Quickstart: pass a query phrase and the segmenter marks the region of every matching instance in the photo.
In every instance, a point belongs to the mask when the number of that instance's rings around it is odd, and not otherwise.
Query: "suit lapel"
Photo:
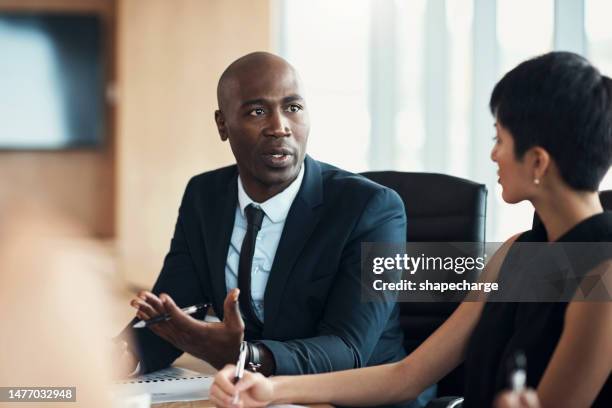
[[[237,202],[237,172],[234,172],[230,178],[225,180],[227,184],[219,186],[217,190],[218,196],[207,201],[212,203],[208,218],[203,229],[204,240],[207,251],[209,263],[209,271],[213,288],[213,301],[215,312],[221,320],[223,317],[223,305],[227,290],[225,280],[225,269],[230,241],[234,223],[235,213]]]
[[[264,299],[265,319],[263,337],[269,337],[269,333],[275,326],[285,285],[296,261],[318,222],[320,216],[318,208],[323,199],[323,191],[321,170],[319,164],[308,156],[306,156],[304,178],[298,194],[295,199],[288,214],[275,256],[265,292]]]

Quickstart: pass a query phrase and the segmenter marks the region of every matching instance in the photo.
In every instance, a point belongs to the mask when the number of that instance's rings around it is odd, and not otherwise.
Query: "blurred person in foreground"
[[[17,205],[2,208],[0,236],[0,320],[3,324],[0,339],[0,386],[21,388],[40,387],[76,387],[76,402],[53,402],[51,406],[99,408],[111,406],[110,392],[111,370],[109,357],[113,352],[109,346],[112,332],[112,321],[109,278],[112,262],[79,224],[52,211],[27,205]],[[41,402],[18,402],[1,404],[2,406],[41,407]]]
[[[282,376],[269,379],[250,373],[236,385],[232,381],[235,369],[229,365],[217,375],[211,391],[211,399],[221,407],[249,407],[281,402],[328,402],[335,405],[352,406],[384,405],[409,400],[463,362],[467,365],[464,407],[564,407],[611,406],[612,334],[612,302],[580,302],[574,297],[569,303],[463,302],[447,321],[410,355],[398,363],[337,373],[297,377]],[[543,222],[541,226],[510,238],[492,257],[481,277],[486,281],[495,281],[513,272],[508,254],[514,242],[612,242],[612,213],[604,212],[597,192],[599,184],[609,168],[612,160],[612,81],[579,55],[563,52],[553,52],[522,63],[505,75],[495,87],[490,100],[490,107],[495,119],[496,137],[490,158],[497,164],[503,199],[510,204],[527,200],[532,204]],[[527,392],[506,394],[506,357],[521,350],[527,357]],[[600,284],[612,289],[612,253],[607,255],[598,266],[602,271]],[[239,404],[233,404],[235,395],[239,395]]]

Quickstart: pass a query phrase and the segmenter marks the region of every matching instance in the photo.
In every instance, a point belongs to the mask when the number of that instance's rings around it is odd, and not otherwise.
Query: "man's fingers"
[[[145,301],[139,298],[135,298],[130,302],[131,306],[137,309],[145,314],[150,317],[154,317],[154,316],[158,315],[158,312],[149,304]]]
[[[190,316],[185,313],[178,307],[170,296],[164,293],[165,294],[160,294],[160,299],[165,307],[166,312],[171,315],[171,319],[169,322],[172,326],[183,330],[187,328],[192,328],[197,321]]]
[[[238,301],[240,290],[234,287],[228,294],[224,302],[224,323],[228,329],[238,332],[244,331],[244,323],[241,316]]]
[[[136,314],[137,317],[142,320],[148,320],[152,318],[153,317],[145,313],[140,310],[138,310]]]
[[[142,300],[149,304],[153,308],[154,308],[157,314],[162,314],[166,313],[163,303],[159,297],[152,293],[148,291],[141,291],[138,296]]]

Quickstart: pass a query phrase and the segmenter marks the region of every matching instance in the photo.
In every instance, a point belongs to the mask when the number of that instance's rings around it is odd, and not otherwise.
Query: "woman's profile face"
[[[498,122],[495,123],[496,130],[495,143],[491,153],[491,159],[498,165],[498,182],[502,187],[502,197],[506,203],[517,203],[527,198],[528,191],[532,188],[533,182],[533,177],[524,162],[517,159],[514,152],[514,140],[509,130],[505,128]]]

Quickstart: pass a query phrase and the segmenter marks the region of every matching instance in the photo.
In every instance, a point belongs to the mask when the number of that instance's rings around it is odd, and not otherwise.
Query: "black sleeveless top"
[[[466,359],[465,398],[463,407],[491,407],[497,394],[508,387],[508,371],[507,363],[517,351],[521,351],[527,356],[527,387],[537,388],[562,333],[567,302],[516,303],[486,302],[479,321],[468,344]],[[612,212],[605,212],[591,217],[581,222],[561,237],[557,242],[612,242]],[[612,376],[609,376],[593,405],[595,407],[612,407]],[[546,242],[547,236],[543,225],[522,234],[516,242]],[[500,270],[499,276],[513,272],[508,266],[513,264],[510,250]]]

